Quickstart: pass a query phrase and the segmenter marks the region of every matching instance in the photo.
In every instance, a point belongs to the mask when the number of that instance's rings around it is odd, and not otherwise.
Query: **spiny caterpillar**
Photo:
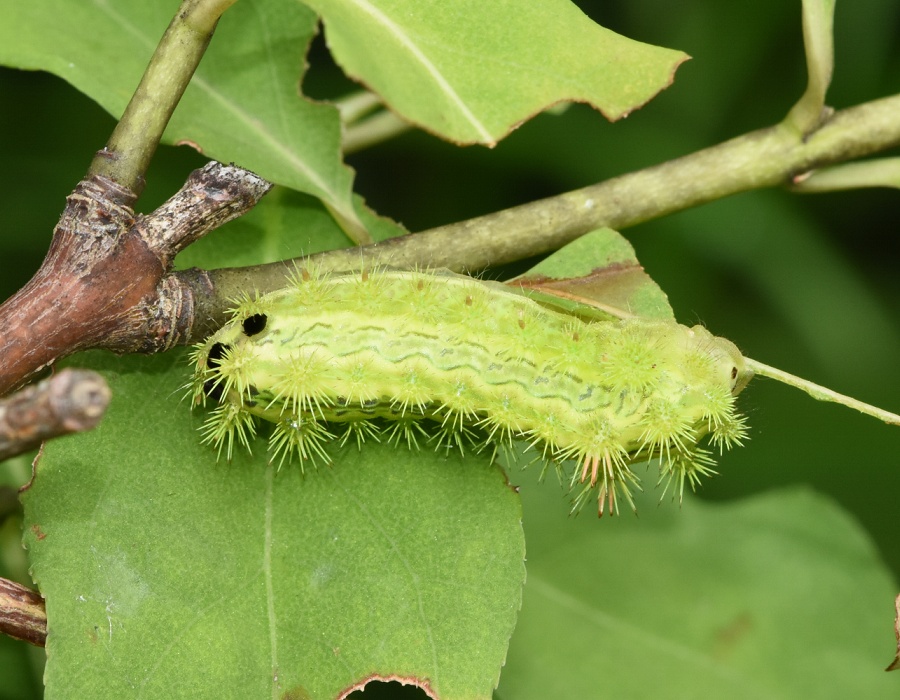
[[[745,435],[744,420],[735,410],[734,398],[752,376],[736,346],[698,326],[688,328],[671,321],[633,319],[591,322],[543,306],[510,287],[454,274],[384,270],[319,276],[302,269],[288,288],[237,303],[230,322],[194,350],[195,375],[191,388],[196,403],[212,399],[218,404],[202,427],[203,439],[231,455],[235,440],[248,447],[259,417],[274,424],[269,441],[270,460],[329,461],[323,447],[342,425],[342,442],[386,435],[414,447],[430,421],[440,443],[461,446],[478,429],[486,444],[505,445],[519,437],[558,465],[573,461],[572,486],[578,485],[577,505],[596,487],[600,513],[617,511],[617,492],[623,492],[633,508],[631,488],[640,484],[630,465],[658,460],[661,480],[681,495],[686,479],[692,487],[715,466],[710,451],[697,445],[705,435],[718,450],[740,444]]]

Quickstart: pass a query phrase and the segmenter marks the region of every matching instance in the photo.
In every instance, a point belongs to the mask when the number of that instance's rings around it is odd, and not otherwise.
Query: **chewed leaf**
[[[334,465],[312,474],[264,462],[262,443],[254,443],[254,457],[237,448],[232,464],[215,464],[215,452],[198,441],[196,426],[177,395],[184,374],[183,351],[148,357],[92,353],[78,357],[78,364],[104,371],[117,398],[101,429],[48,445],[24,500],[28,519],[25,529],[34,575],[47,601],[50,629],[45,680],[48,697],[172,699],[174,687],[189,688],[192,697],[333,699],[375,675],[408,679],[441,698],[489,698],[498,678],[520,604],[525,571],[521,503],[499,469],[482,457],[398,449],[369,440],[365,450],[328,446]],[[0,674],[0,696],[8,689],[7,675]]]
[[[891,664],[885,669],[888,671],[900,670],[900,594],[895,599],[895,622],[894,626],[895,630],[895,636],[897,640],[897,652]]]
[[[561,101],[587,102],[613,121],[643,105],[672,82],[674,71],[688,57],[681,52],[636,42],[595,24],[569,0],[532,0],[514,3],[496,3],[477,0],[446,0],[440,3],[424,3],[419,0],[368,1],[349,3],[332,0],[306,0],[323,17],[328,44],[344,71],[382,96],[391,109],[412,122],[451,141],[492,145],[525,120]]]
[[[617,232],[606,227],[582,236],[550,256],[523,275],[510,282],[510,286],[518,286],[538,301],[551,303],[579,315],[590,314],[589,309],[598,310],[600,318],[621,318],[633,316],[663,320],[675,320],[666,295],[641,266],[630,243]]]

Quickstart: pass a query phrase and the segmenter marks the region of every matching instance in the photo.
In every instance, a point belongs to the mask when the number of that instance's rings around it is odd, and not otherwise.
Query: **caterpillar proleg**
[[[596,491],[600,511],[618,512],[617,497],[621,493],[631,504],[631,489],[640,485],[634,464],[657,461],[661,480],[680,494],[714,469],[712,451],[739,445],[745,436],[744,418],[735,410],[735,398],[752,375],[736,346],[698,326],[689,328],[670,321],[634,319],[588,322],[542,305],[508,287],[455,274],[415,271],[378,270],[325,276],[302,271],[288,288],[236,304],[231,321],[194,350],[195,376],[191,386],[195,401],[216,403],[203,428],[203,438],[230,457],[235,441],[248,446],[261,418],[270,423],[269,456],[275,462],[329,460],[323,446],[333,439],[360,441],[383,434],[412,446],[435,434],[451,444],[465,445],[467,435],[481,434],[481,444],[504,444],[520,438],[556,464],[567,466],[578,503]]]

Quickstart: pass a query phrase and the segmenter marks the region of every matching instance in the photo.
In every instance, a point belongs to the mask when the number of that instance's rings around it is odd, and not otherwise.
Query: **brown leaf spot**
[[[717,659],[723,659],[732,654],[735,649],[745,637],[749,634],[753,627],[753,621],[751,615],[746,612],[742,612],[716,631],[715,637],[713,653]]]

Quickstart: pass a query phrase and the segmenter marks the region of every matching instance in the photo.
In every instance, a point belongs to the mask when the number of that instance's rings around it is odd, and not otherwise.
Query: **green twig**
[[[835,0],[803,0],[803,30],[808,76],[807,88],[800,100],[793,107],[785,119],[785,124],[805,135],[814,131],[831,110],[825,106],[825,97],[832,78],[834,59],[833,25]]]
[[[157,47],[139,85],[104,149],[98,152],[90,166],[88,176],[102,176],[137,194],[143,189],[144,176],[170,118],[206,49],[219,18],[236,0],[184,0]]]
[[[621,230],[643,222],[744,191],[766,187],[790,185],[802,174],[825,166],[859,158],[900,144],[900,94],[837,112],[806,140],[792,128],[778,125],[750,133],[672,161],[621,176],[593,185],[491,214],[359,248],[329,251],[316,256],[320,268],[336,270],[357,268],[361,262],[389,264],[398,267],[442,267],[461,272],[484,269],[556,250],[582,235],[605,226]],[[197,309],[198,324],[190,330],[190,343],[204,337],[221,323],[230,298],[249,288],[265,293],[284,286],[294,266],[294,260],[244,268],[212,270],[199,277],[185,275],[182,281]]]
[[[900,157],[892,158],[881,158],[859,162],[843,164],[815,171],[807,177],[798,178],[791,188],[793,192],[814,193],[863,188],[883,187],[900,188]]]
[[[410,124],[401,119],[392,112],[380,108],[384,106],[381,96],[369,91],[358,91],[334,102],[339,111],[344,127],[344,133],[342,141],[342,150],[345,155],[376,145],[412,128]]]
[[[341,119],[345,126],[351,125],[378,109],[383,103],[380,96],[368,90],[361,90],[352,93],[334,102],[334,106],[338,109]]]

